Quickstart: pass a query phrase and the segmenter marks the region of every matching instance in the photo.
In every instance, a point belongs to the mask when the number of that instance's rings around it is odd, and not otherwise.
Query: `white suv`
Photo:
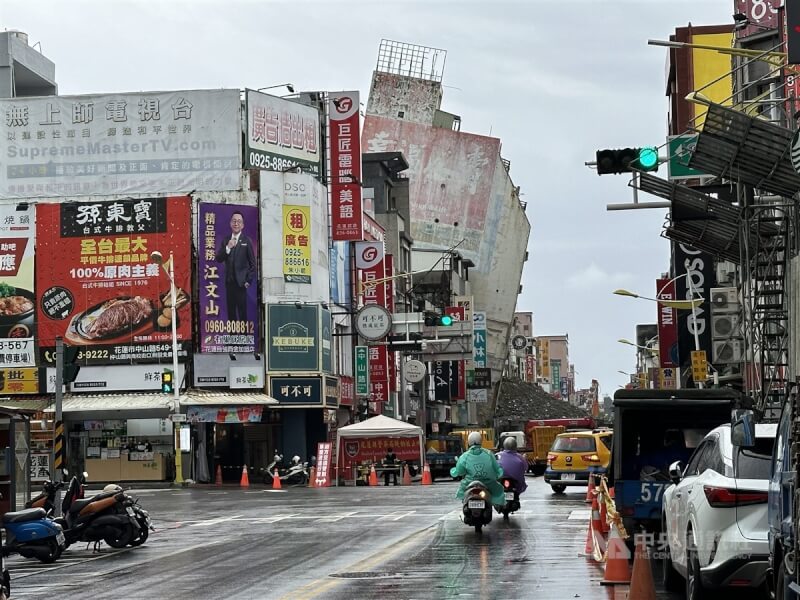
[[[777,429],[776,424],[756,424],[756,445],[751,448],[733,447],[730,425],[720,426],[708,433],[691,457],[685,468],[679,463],[674,463],[669,472],[674,483],[663,492],[662,530],[666,537],[662,555],[664,586],[675,590],[681,583],[678,573],[684,577],[687,600],[698,600],[705,597],[704,589],[731,586],[757,588],[763,585],[768,564],[768,548],[767,497],[771,456]]]

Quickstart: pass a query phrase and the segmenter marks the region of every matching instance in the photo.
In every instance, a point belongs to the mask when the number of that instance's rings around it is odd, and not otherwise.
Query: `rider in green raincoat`
[[[478,480],[487,487],[492,496],[492,504],[502,506],[505,502],[504,489],[497,479],[503,475],[503,471],[498,463],[494,454],[481,446],[482,441],[480,432],[472,432],[468,437],[469,448],[459,458],[455,467],[450,470],[451,477],[463,477],[456,496],[456,497],[463,500],[465,488],[472,482]]]

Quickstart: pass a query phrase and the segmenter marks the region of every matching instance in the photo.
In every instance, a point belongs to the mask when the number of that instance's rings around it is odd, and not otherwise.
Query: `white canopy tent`
[[[336,478],[337,486],[339,479],[338,474],[342,457],[341,452],[341,440],[349,438],[375,438],[379,437],[400,438],[415,438],[419,439],[420,457],[420,469],[424,464],[424,445],[423,432],[421,427],[401,421],[382,415],[378,415],[364,421],[338,429],[336,443],[337,453]]]

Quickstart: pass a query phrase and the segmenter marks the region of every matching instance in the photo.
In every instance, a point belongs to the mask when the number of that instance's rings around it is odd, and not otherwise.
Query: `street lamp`
[[[289,83],[285,83],[281,84],[273,85],[259,88],[255,91],[261,91],[265,90],[278,88],[282,87],[286,87],[289,92],[294,94],[295,90],[293,84]]]
[[[653,348],[648,346],[642,346],[634,343],[629,340],[625,339],[617,339],[618,343],[629,345],[639,349],[645,350],[650,352],[654,354],[659,354],[659,350],[657,348]]]
[[[172,351],[173,376],[175,380],[173,384],[174,412],[179,412],[179,392],[180,382],[178,378],[178,363],[177,316],[176,287],[174,277],[174,257],[171,251],[168,262],[169,267],[168,271],[162,254],[158,251],[154,251],[149,255],[152,262],[159,265],[169,278],[170,284],[170,294],[172,314],[171,323]],[[182,469],[182,462],[180,438],[180,424],[174,422],[175,467],[176,471],[174,483],[183,484]]]

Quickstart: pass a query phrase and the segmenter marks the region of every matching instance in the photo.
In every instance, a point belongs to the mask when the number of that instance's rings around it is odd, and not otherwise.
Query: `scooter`
[[[498,512],[503,514],[504,520],[508,520],[510,514],[519,510],[521,506],[519,499],[519,494],[517,486],[517,481],[513,478],[504,476],[499,479],[504,488],[505,504],[501,507],[497,507]]]
[[[301,462],[297,461],[292,463],[288,469],[278,469],[279,477],[280,481],[289,484],[307,484],[309,477],[308,462]],[[266,484],[272,483],[274,476],[274,465],[279,463],[274,462],[264,470],[263,482]]]
[[[470,526],[474,526],[476,533],[481,533],[483,526],[489,524],[492,519],[492,513],[491,494],[488,488],[484,484],[479,481],[474,481],[469,484],[465,490],[462,508],[464,523]]]
[[[2,517],[2,524],[5,531],[5,538],[2,548],[3,557],[14,553],[18,553],[25,558],[36,558],[44,563],[51,563],[58,559],[66,546],[65,536],[62,526],[51,519],[47,518],[46,511],[42,508],[31,508],[13,512],[7,512]]]
[[[131,540],[129,545],[133,547],[142,545],[147,541],[150,531],[155,531],[149,512],[140,506],[138,498],[134,498],[120,487],[116,484],[109,484],[104,488],[103,492],[112,492],[110,491],[122,492],[125,496],[124,504],[127,513],[127,507],[132,508],[136,519],[139,524],[139,530],[136,536]]]
[[[25,508],[40,508],[44,509],[48,517],[53,517],[55,509],[56,495],[57,491],[63,487],[63,482],[55,483],[48,479],[42,483],[42,490],[38,496],[25,503]]]
[[[87,474],[84,473],[81,481],[76,476],[72,478],[62,503],[62,512],[64,516],[54,520],[63,527],[67,546],[79,541],[98,543],[103,540],[110,546],[116,548],[125,547],[140,536],[140,526],[132,506],[127,502],[125,493],[117,490],[105,491],[86,499],[79,499]]]

